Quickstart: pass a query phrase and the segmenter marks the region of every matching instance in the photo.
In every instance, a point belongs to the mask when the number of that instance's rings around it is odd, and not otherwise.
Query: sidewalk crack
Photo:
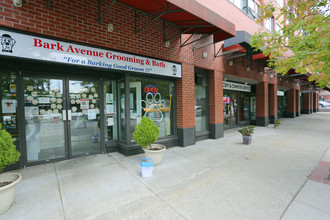
[[[57,186],[60,198],[61,204],[62,207],[64,220],[68,219],[66,217],[66,215],[65,210],[63,202],[62,194],[60,184],[58,177],[57,169],[56,168],[55,163],[53,163],[54,168],[57,182]]]

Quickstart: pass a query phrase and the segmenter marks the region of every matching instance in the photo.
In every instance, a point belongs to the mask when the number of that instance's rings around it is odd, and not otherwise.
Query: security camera
[[[22,4],[23,0],[13,0],[13,4],[18,7],[22,7]]]

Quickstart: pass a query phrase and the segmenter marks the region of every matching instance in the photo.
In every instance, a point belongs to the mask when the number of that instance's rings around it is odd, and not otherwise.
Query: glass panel
[[[231,126],[233,127],[237,127],[238,125],[238,93],[232,93],[231,96],[231,104],[230,102],[231,108],[230,106],[231,112]]]
[[[250,107],[251,111],[251,122],[254,124],[256,121],[256,95],[255,93],[251,93],[251,103]]]
[[[120,121],[119,128],[120,140],[124,141],[125,143],[126,139],[126,134],[125,130],[126,126],[125,121],[125,81],[124,79],[119,81],[119,88],[120,105],[119,109]]]
[[[24,97],[25,129],[26,136],[27,156],[28,162],[32,162],[57,158],[65,156],[65,148],[64,125],[62,116],[63,104],[63,80],[53,79],[24,77]]]
[[[1,73],[1,83],[0,81],[1,86],[0,90],[1,104],[1,121],[4,129],[12,135],[15,141],[18,140],[17,115],[17,106],[16,85],[16,75],[15,73],[9,74],[11,73]]]
[[[231,102],[230,93],[226,92],[225,91],[223,97],[224,117],[224,129],[229,129],[230,127],[230,113],[231,109],[230,108]]]
[[[104,94],[105,102],[104,100],[105,106],[105,141],[112,140],[117,140],[117,124],[116,103],[116,81],[114,80],[112,81],[108,81],[104,83]]]
[[[70,125],[71,143],[71,147],[72,155],[77,155],[92,152],[98,151],[101,149],[100,142],[100,102],[99,97],[100,91],[98,82],[90,81],[79,81],[69,80],[69,99],[68,116],[68,120],[72,119]],[[71,109],[71,115],[69,114]]]
[[[208,106],[207,99],[208,91],[207,93],[208,85],[208,80],[206,76],[204,75],[195,74],[195,124],[196,132],[208,130],[208,117],[207,113]]]
[[[249,108],[249,94],[241,92],[240,95],[239,106],[240,104],[240,110],[239,108],[240,113],[239,118],[241,123],[242,122],[249,123],[250,119]]]
[[[135,128],[135,126],[139,123],[143,116],[151,118],[154,122],[160,129],[160,133],[159,137],[169,136],[173,134],[172,129],[172,107],[174,102],[173,98],[174,86],[174,82],[148,80],[132,79],[130,81],[130,111],[131,131],[131,135]]]

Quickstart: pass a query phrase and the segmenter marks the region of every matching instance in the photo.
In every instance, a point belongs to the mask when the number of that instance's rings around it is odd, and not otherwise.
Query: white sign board
[[[285,95],[284,91],[277,91],[277,96],[284,96]]]
[[[251,92],[251,86],[249,85],[242,84],[230,82],[224,81],[223,84],[223,89],[226,90],[233,90],[238,91]]]
[[[93,67],[112,69],[144,73],[181,78],[182,67],[181,64],[165,61],[129,54],[86,46],[54,40],[14,32],[0,29],[0,39],[2,50],[0,50],[0,55],[48,61]]]

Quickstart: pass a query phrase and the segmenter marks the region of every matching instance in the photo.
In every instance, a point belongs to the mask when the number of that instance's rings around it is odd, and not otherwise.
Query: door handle
[[[71,110],[67,110],[68,112],[68,121],[71,121],[72,119],[72,117]]]
[[[64,110],[63,109],[62,114],[63,121],[66,121],[67,119],[66,114],[66,110]]]

